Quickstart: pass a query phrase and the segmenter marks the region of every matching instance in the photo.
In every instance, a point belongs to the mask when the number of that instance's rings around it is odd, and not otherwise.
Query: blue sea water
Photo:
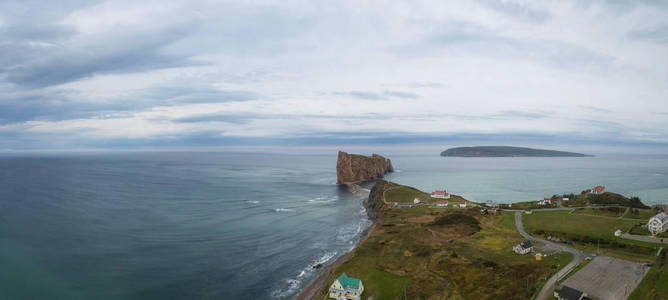
[[[198,153],[183,152],[30,156],[0,156],[0,299],[291,299],[319,273],[311,266],[330,261],[353,248],[361,233],[370,223],[362,206],[362,198],[335,184],[336,153],[325,155],[304,155],[245,153]],[[668,157],[512,158],[442,158],[437,155],[391,155],[396,172],[386,175],[387,179],[429,191],[443,188],[472,200],[505,202],[534,200],[557,193],[576,192],[601,184],[612,190],[629,196],[637,195],[646,203],[668,203]]]

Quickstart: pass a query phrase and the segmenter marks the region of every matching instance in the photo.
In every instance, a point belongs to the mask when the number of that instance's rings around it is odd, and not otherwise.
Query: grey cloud
[[[410,92],[396,91],[386,90],[380,93],[362,91],[336,92],[332,94],[342,96],[350,96],[358,99],[365,100],[383,100],[392,98],[409,99],[415,99],[419,98],[419,95]]]
[[[628,35],[629,38],[637,40],[643,40],[657,43],[662,44],[668,44],[668,24],[661,26],[652,28],[638,29],[631,31]]]
[[[182,104],[207,103],[218,103],[236,101],[246,101],[256,99],[260,96],[250,91],[226,91],[203,86],[201,87],[159,87],[141,90],[128,97],[124,96],[112,99],[108,99],[103,102],[89,99],[81,99],[79,95],[63,89],[51,90],[47,92],[34,92],[0,96],[0,124],[9,124],[32,120],[53,121],[80,118],[99,117],[103,115],[146,110],[156,106],[170,106]]]
[[[549,114],[545,113],[537,112],[528,112],[512,110],[507,111],[503,111],[498,113],[486,115],[485,117],[495,119],[529,119],[527,120],[536,119],[540,119],[549,117]]]
[[[610,65],[613,59],[606,55],[589,50],[577,45],[553,40],[523,40],[499,34],[479,25],[460,21],[451,21],[444,23],[424,38],[416,43],[401,45],[393,49],[397,54],[408,57],[433,56],[438,56],[448,53],[461,53],[526,60],[534,60],[556,68],[579,69],[590,67],[604,67]]]
[[[479,0],[479,2],[501,14],[522,22],[537,24],[543,23],[550,19],[551,15],[548,11],[532,7],[526,4],[517,3],[505,1],[491,0]]]

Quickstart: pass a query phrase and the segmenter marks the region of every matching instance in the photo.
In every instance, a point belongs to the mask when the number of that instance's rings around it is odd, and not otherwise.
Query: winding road
[[[548,250],[566,251],[572,253],[574,257],[572,261],[554,275],[549,278],[535,299],[538,300],[543,300],[548,299],[553,293],[555,285],[559,278],[564,276],[587,257],[594,257],[591,255],[567,246],[542,239],[534,237],[525,232],[522,222],[522,211],[515,211],[515,222],[517,229],[522,236],[532,241],[543,243]]]

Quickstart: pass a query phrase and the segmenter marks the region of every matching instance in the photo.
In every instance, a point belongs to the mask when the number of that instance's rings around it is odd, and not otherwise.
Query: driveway
[[[664,244],[668,244],[668,238],[660,238],[648,236],[638,235],[629,234],[625,233],[622,233],[620,237],[633,240],[646,242]]]

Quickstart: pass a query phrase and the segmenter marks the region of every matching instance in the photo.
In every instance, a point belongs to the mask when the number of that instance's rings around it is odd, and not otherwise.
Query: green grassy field
[[[630,300],[643,300],[664,299],[668,299],[668,262],[666,258],[666,253],[662,251],[662,254],[656,261],[654,266],[649,271],[645,277],[628,298]]]
[[[565,240],[573,241],[575,248],[591,253],[597,253],[598,249],[597,245],[600,241],[600,254],[613,256],[636,261],[645,261],[653,255],[658,244],[648,243],[619,238],[614,236],[614,230],[619,229],[626,231],[635,225],[638,221],[623,219],[605,218],[594,216],[571,214],[566,211],[535,211],[530,215],[523,215],[523,222],[525,229],[533,234],[545,236],[557,236]]]
[[[627,211],[624,215],[623,217],[626,218],[636,219],[641,220],[648,221],[651,217],[655,215],[655,213],[651,210],[643,210],[639,209],[636,213],[631,212],[631,210]]]
[[[572,259],[570,253],[558,253],[537,262],[532,255],[519,256],[512,253],[512,246],[523,240],[515,228],[513,214],[509,211],[496,216],[481,216],[479,209],[449,209],[422,207],[400,209],[383,207],[380,212],[380,220],[367,240],[358,246],[351,258],[331,272],[326,285],[319,293],[316,299],[322,299],[334,278],[345,272],[350,276],[361,279],[365,286],[364,298],[372,296],[376,299],[403,299],[404,294],[411,299],[530,299],[537,293],[548,278]],[[411,189],[397,189],[401,191],[392,197],[412,197]]]
[[[429,196],[429,194],[423,192],[418,190],[411,187],[399,186],[394,188],[387,190],[385,194],[385,198],[388,203],[398,202],[399,203],[413,203],[413,201],[417,196],[420,200],[424,202]]]
[[[580,208],[576,209],[571,213],[576,214],[592,215],[599,216],[614,217],[618,217],[622,216],[625,212],[627,208],[619,207],[611,207],[609,208]]]

